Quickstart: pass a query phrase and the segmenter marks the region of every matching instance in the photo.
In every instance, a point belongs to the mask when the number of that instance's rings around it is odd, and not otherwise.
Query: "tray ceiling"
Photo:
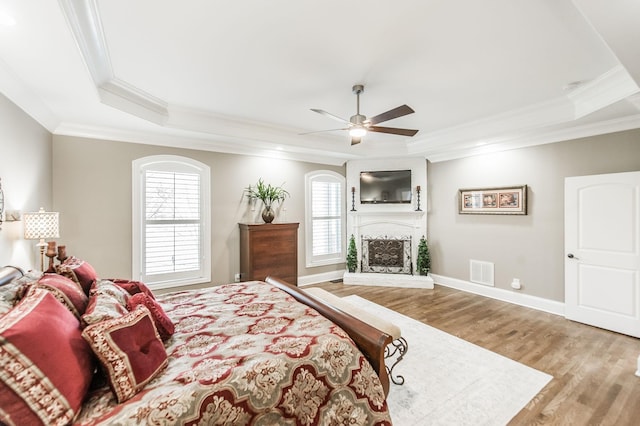
[[[339,165],[351,159],[397,156],[420,156],[435,161],[640,127],[640,48],[639,2],[631,0],[604,2],[596,0],[543,0],[532,2],[505,0],[441,0],[396,2],[331,0],[320,2],[246,0],[238,2],[130,0],[30,0],[0,0],[0,91],[53,133],[236,153],[272,156]],[[383,134],[368,134],[360,145],[351,146],[346,131],[302,134],[341,126],[309,109],[318,108],[347,119],[356,112],[356,100],[350,89],[355,84],[364,84],[360,108],[369,117],[403,104],[409,104],[416,112],[383,125],[420,129],[414,138]]]

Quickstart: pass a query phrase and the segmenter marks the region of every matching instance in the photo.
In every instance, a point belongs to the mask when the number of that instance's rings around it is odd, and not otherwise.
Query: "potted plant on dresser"
[[[248,186],[245,190],[247,196],[251,201],[258,200],[262,201],[264,208],[262,212],[262,217],[265,223],[270,223],[275,219],[274,203],[280,203],[287,197],[290,195],[282,186],[277,187],[270,184],[265,184],[261,178],[260,178],[254,186]]]

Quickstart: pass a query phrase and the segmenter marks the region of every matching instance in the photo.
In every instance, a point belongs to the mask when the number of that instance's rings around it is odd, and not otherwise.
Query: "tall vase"
[[[270,223],[274,220],[275,216],[275,212],[271,206],[265,206],[264,210],[262,212],[262,217],[265,223]]]

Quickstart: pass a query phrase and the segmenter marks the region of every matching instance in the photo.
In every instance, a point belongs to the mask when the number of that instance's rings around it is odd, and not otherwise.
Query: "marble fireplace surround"
[[[361,285],[416,288],[433,288],[433,280],[428,276],[418,276],[416,270],[417,249],[420,238],[427,235],[426,199],[427,177],[426,171],[427,163],[425,159],[415,158],[396,158],[392,159],[382,159],[352,160],[347,163],[348,210],[347,221],[347,237],[354,236],[358,253],[358,271],[353,273],[345,272],[343,278],[344,285]],[[410,204],[359,204],[359,177],[361,171],[384,170],[408,170],[412,171],[412,200]],[[411,261],[414,274],[398,273],[362,272],[361,268],[362,256],[362,236],[373,238],[394,238],[411,237]],[[417,186],[421,187],[420,202],[418,205]],[[352,188],[355,193],[352,201]]]

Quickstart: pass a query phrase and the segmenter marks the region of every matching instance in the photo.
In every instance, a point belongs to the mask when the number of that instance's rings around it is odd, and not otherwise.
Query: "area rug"
[[[394,425],[402,426],[421,425],[505,425],[551,380],[551,376],[383,307],[353,294],[342,299],[356,306],[395,324],[402,330],[402,335],[408,342],[408,350],[404,358],[394,369],[394,375],[402,375],[406,379],[403,385],[392,385],[387,400]]]

